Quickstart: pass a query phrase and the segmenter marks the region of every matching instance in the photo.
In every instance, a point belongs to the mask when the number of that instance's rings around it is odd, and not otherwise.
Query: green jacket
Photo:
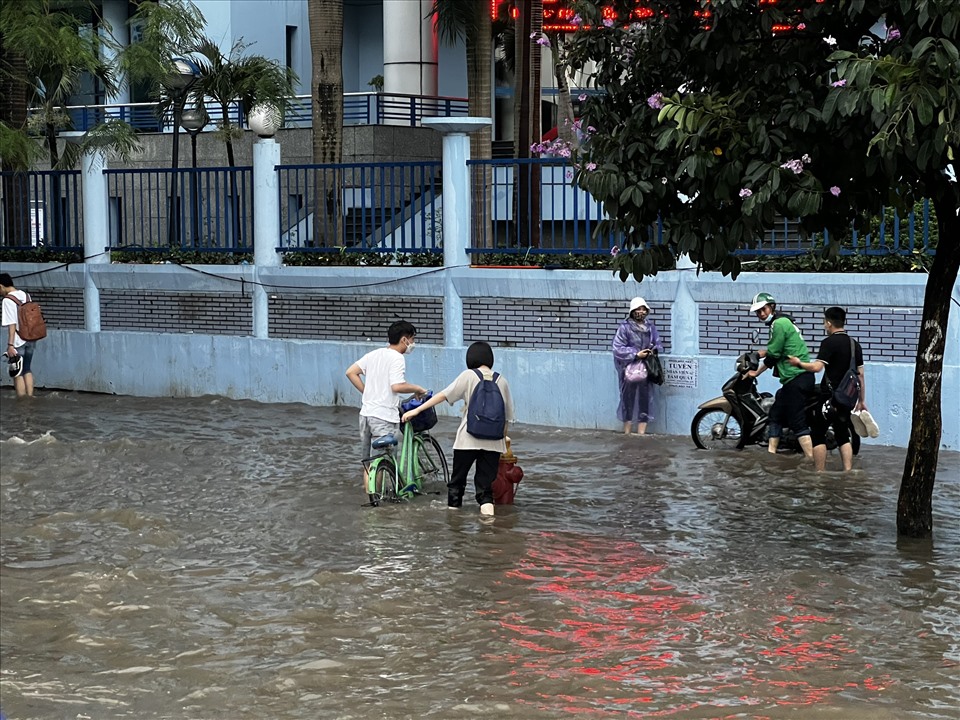
[[[774,366],[775,374],[779,377],[781,384],[785,384],[796,377],[806,372],[803,368],[790,365],[787,360],[787,356],[797,356],[801,362],[810,362],[809,351],[800,331],[790,318],[783,316],[778,316],[771,325],[765,360],[766,366]]]

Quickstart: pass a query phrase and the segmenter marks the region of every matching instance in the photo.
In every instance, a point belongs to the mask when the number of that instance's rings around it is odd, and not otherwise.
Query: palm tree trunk
[[[940,241],[927,280],[917,354],[912,406],[913,421],[898,501],[897,526],[899,535],[916,538],[926,538],[932,534],[932,499],[942,432],[941,404],[943,361],[953,286],[960,270],[960,220],[952,195],[948,192],[933,200],[937,215]],[[955,407],[955,398],[947,404]]]
[[[469,34],[466,39],[466,54],[469,115],[477,117],[491,116],[492,93],[492,39],[491,18],[484,3],[475,3],[477,26],[476,35]],[[473,216],[473,246],[491,247],[493,243],[492,225],[490,215],[492,199],[492,171],[489,165],[475,166],[471,184]],[[492,128],[486,127],[471,136],[471,159],[488,160],[492,157]]]
[[[308,0],[308,13],[312,59],[312,76],[313,160],[315,164],[339,164],[342,160],[343,106],[342,52],[343,34],[343,0]],[[339,169],[329,168],[315,172],[314,244],[323,247],[343,246],[343,229],[340,210],[342,193]]]
[[[520,10],[520,22],[516,37],[516,88],[515,92],[517,113],[515,120],[516,158],[526,160],[531,159],[531,145],[539,140],[542,134],[539,129],[541,46],[536,42],[542,31],[542,0],[524,0]],[[518,163],[517,172],[516,193],[514,201],[514,221],[517,227],[518,244],[520,248],[534,248],[540,246],[540,165],[528,163]]]

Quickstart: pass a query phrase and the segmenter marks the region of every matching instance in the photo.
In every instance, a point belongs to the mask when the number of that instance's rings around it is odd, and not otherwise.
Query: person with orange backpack
[[[34,383],[31,365],[36,341],[46,336],[45,324],[38,304],[32,301],[27,293],[15,287],[11,275],[3,272],[0,276],[0,291],[2,297],[2,323],[8,340],[5,351],[9,366],[9,372],[13,380],[15,390],[18,397],[34,396]]]

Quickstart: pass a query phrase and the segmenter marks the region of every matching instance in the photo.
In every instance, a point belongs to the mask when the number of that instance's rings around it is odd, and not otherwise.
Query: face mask
[[[776,314],[772,313],[763,321],[765,325],[770,325],[774,322],[775,318],[775,315]]]
[[[414,342],[409,342],[406,348],[406,352],[407,354],[412,353],[415,347],[416,343]]]

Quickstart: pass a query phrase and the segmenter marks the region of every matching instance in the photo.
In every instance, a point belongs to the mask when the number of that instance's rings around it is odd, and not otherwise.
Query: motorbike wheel
[[[722,449],[736,449],[741,437],[741,425],[736,419],[720,409],[701,409],[695,416],[691,425],[691,437],[698,448],[711,450]]]

